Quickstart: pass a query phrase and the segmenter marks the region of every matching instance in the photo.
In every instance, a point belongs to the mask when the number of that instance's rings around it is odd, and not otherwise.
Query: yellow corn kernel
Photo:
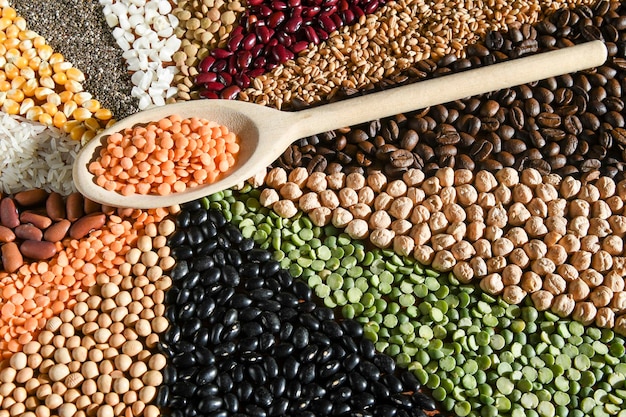
[[[16,17],[14,21],[14,25],[17,27],[20,32],[23,31],[25,31],[27,27],[26,21],[23,17],[19,16],[17,17]],[[19,31],[18,34],[19,36]]]
[[[84,124],[86,128],[95,132],[96,132],[101,129],[101,126],[99,121],[93,117],[84,120]]]
[[[67,91],[62,91],[59,95],[63,103],[64,103],[74,99],[73,98],[74,93],[66,90]]]
[[[27,51],[35,49],[33,47],[32,41],[31,39],[23,38],[20,43],[18,47],[23,53]]]
[[[42,100],[55,92],[51,88],[43,87],[37,87],[35,90],[35,96],[38,100]]]
[[[27,40],[32,42],[32,40],[38,36],[36,32],[32,30],[25,30],[21,32],[19,36],[21,40]]]
[[[39,116],[38,121],[39,122],[45,125],[49,126],[53,125],[53,120],[52,116],[46,113],[43,113]]]
[[[91,93],[83,91],[83,92],[76,93],[73,98],[74,101],[80,106],[81,106],[87,101],[92,99],[92,97]]]
[[[6,49],[14,49],[18,48],[19,44],[19,39],[13,38],[8,38],[3,41],[3,45],[4,45]]]
[[[36,79],[29,79],[23,84],[21,88],[25,95],[25,96],[30,97],[34,96],[35,92],[38,87],[38,84]]]
[[[46,41],[44,37],[40,36],[36,36],[36,37],[32,39],[33,45],[34,47],[38,49],[43,46],[46,45]]]
[[[28,61],[25,57],[21,56],[18,56],[13,62],[16,66],[17,68],[22,69],[27,67],[28,65]]]
[[[109,128],[116,124],[117,122],[117,120],[112,118],[112,119],[109,120],[104,127],[105,128]]]
[[[4,31],[4,30],[12,24],[12,20],[8,18],[4,17],[3,17],[1,18],[0,19],[0,30]]]
[[[2,106],[6,100],[6,92],[0,92],[0,106]]]
[[[49,64],[48,62],[43,61],[40,65],[38,69],[38,73],[40,77],[51,77],[53,72],[52,73],[52,68]]]
[[[47,44],[44,43],[43,45],[36,47],[37,48],[37,52],[40,58],[45,61],[49,61],[52,55],[53,55],[53,51],[52,47]]]
[[[92,99],[83,103],[82,106],[91,112],[95,112],[99,110],[101,106],[100,102],[94,99]]]
[[[52,116],[53,116],[58,112],[58,108],[56,105],[47,102],[47,103],[42,104],[41,107],[44,112]]]
[[[19,50],[15,48],[8,48],[5,54],[5,57],[9,62],[14,63],[14,62],[17,58],[21,56],[21,54]]]
[[[58,53],[53,53],[49,58],[48,62],[52,65],[59,63],[66,61],[65,60],[62,54]]]
[[[7,98],[4,103],[1,109],[4,112],[11,115],[16,115],[19,113],[20,105],[16,102],[12,100]]]
[[[38,57],[35,49],[33,48],[22,52],[22,56],[26,58],[28,61],[28,67],[35,69],[37,69],[40,62],[41,62],[41,58]],[[36,62],[36,66],[32,65],[34,60]]]
[[[81,143],[84,144],[88,142],[95,137],[96,133],[92,131],[88,130],[84,132],[80,139]]]
[[[18,36],[20,29],[15,22],[14,23],[7,27],[5,31],[7,38],[11,38],[16,39],[19,41]]]
[[[94,112],[94,117],[100,120],[107,121],[107,120],[111,120],[112,116],[112,114],[110,110],[105,108],[100,108],[100,109]]]
[[[7,99],[9,99],[17,102],[20,103],[25,99],[24,94],[22,90],[20,89],[12,89],[7,92]]]
[[[78,107],[77,109],[73,111],[72,116],[75,120],[84,121],[88,119],[92,116],[92,113],[86,109],[81,107]]]
[[[9,62],[4,66],[4,70],[8,79],[12,80],[13,79],[19,75],[19,69],[13,64]]]
[[[57,86],[56,85],[54,81],[50,76],[45,76],[47,77],[41,77],[39,81],[39,84],[43,87],[53,89]]]
[[[82,122],[81,122],[74,120],[68,120],[66,124],[64,125],[62,129],[65,133],[69,133],[76,127],[82,125]]]
[[[54,126],[58,128],[62,128],[67,121],[67,118],[63,112],[58,112],[54,115],[53,120],[53,122]]]
[[[3,7],[2,12],[2,17],[5,18],[10,19],[11,21],[15,19],[17,17],[17,13],[16,10],[10,7]]]
[[[52,63],[54,72],[61,73],[61,72],[65,72],[69,69],[72,68],[72,64],[70,62],[62,61],[63,62]]]
[[[86,129],[81,125],[79,125],[71,129],[70,135],[71,139],[76,140],[76,141],[80,140],[82,136],[86,131]]]
[[[75,102],[70,100],[70,101],[65,102],[63,106],[63,111],[68,119],[69,118],[70,118],[74,112],[78,107],[76,103]]]
[[[67,77],[66,77],[65,73],[61,72],[57,72],[52,75],[52,77],[53,79],[57,85],[65,85],[67,81]]]
[[[35,79],[36,78],[36,74],[34,70],[29,67],[25,67],[20,70],[20,76],[27,80]]]
[[[23,100],[20,106],[19,114],[25,115],[30,109],[34,107],[35,105],[34,101],[30,98],[25,98],[27,99]]]
[[[13,89],[21,88],[21,87],[26,81],[26,79],[20,75],[16,77],[11,81],[11,85]]]
[[[84,90],[82,84],[76,81],[72,80],[68,80],[65,84],[65,86],[66,90],[70,91],[73,93],[78,93]]]
[[[33,121],[38,121],[39,116],[44,113],[44,110],[39,106],[33,106],[26,112],[25,116],[28,120]]]
[[[0,92],[6,92],[10,90],[11,88],[11,84],[9,81],[3,80],[4,81],[0,81]]]
[[[53,93],[49,95],[46,97],[46,101],[56,106],[60,106],[62,103],[62,101],[59,95],[58,94],[53,92]]]
[[[84,73],[77,68],[73,67],[71,67],[66,70],[66,74],[68,79],[80,82],[82,82],[86,79]]]
[[[6,46],[3,45],[5,44],[0,44],[0,54],[4,56],[6,55],[7,50]]]

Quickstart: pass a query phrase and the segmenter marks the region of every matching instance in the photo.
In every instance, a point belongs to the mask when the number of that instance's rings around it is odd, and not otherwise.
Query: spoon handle
[[[607,58],[607,49],[602,41],[591,41],[583,44],[503,62],[463,72],[422,81],[408,85],[362,96],[292,113],[292,121],[298,124],[298,136],[302,137],[357,124],[401,113],[425,108],[429,106],[450,102],[459,99],[489,92],[601,65]]]

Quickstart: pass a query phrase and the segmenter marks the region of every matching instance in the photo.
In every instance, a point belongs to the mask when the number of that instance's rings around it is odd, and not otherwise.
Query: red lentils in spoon
[[[195,117],[183,119],[176,114],[145,125],[138,125],[110,135],[97,160],[90,164],[89,171],[95,175],[96,183],[107,190],[119,192],[123,195],[143,194],[166,195],[176,192],[181,192],[191,187],[215,182],[219,175],[232,167],[239,149],[238,137],[226,127],[211,121]]]

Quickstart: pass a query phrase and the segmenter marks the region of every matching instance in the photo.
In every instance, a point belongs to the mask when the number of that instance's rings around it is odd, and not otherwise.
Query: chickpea
[[[603,250],[599,250],[599,251],[592,255],[591,267],[598,271],[601,272],[609,271],[613,265],[613,257],[607,252]]]
[[[391,182],[387,185],[387,186],[385,191],[391,196],[395,198],[401,197],[406,195],[408,188],[405,182],[401,180],[396,180]]]
[[[589,222],[589,226],[588,233],[597,237],[602,238],[607,236],[612,233],[612,231],[608,221],[604,219],[593,217]]]
[[[361,219],[353,219],[347,224],[345,231],[351,238],[356,239],[365,239],[369,234],[369,227],[366,221]]]
[[[482,278],[479,285],[481,289],[489,294],[493,295],[497,295],[501,293],[504,289],[504,285],[502,281],[502,277],[497,273],[492,273]]]
[[[548,216],[561,217],[565,217],[567,214],[567,201],[562,198],[556,198],[556,199],[547,203]]]
[[[484,233],[484,237],[490,241],[494,241],[500,239],[503,235],[504,233],[502,229],[496,226],[490,225],[492,226],[487,226]]]
[[[603,284],[604,278],[599,272],[592,269],[587,269],[579,273],[580,278],[586,283],[587,283],[589,287],[594,288]]]
[[[565,291],[567,284],[566,282],[560,275],[552,273],[546,273],[543,281],[542,288],[550,292],[555,295],[561,294]]]
[[[512,194],[511,190],[507,187],[501,184],[500,184],[493,192],[496,202],[502,204],[507,205],[511,203],[512,199]]]
[[[496,172],[495,176],[498,182],[503,185],[507,187],[512,187],[519,183],[519,176],[518,171],[510,167],[506,167]]]
[[[504,288],[502,295],[503,300],[510,304],[520,304],[526,296],[528,294],[522,289],[516,285],[509,285]]]
[[[448,227],[449,223],[445,216],[442,212],[434,212],[431,216],[428,223],[433,233],[440,233],[444,231]]]
[[[613,299],[614,293],[608,286],[602,285],[597,287],[593,290],[589,296],[591,302],[598,308],[608,306],[612,299]]]
[[[512,195],[513,201],[518,202],[524,204],[528,204],[532,200],[533,196],[532,190],[528,186],[524,184],[517,184],[513,186]]]
[[[597,309],[592,303],[588,302],[581,302],[583,303],[578,303],[574,309],[572,317],[576,320],[586,325],[593,323],[596,317],[597,313]]]
[[[466,213],[466,218],[468,222],[480,221],[483,222],[485,217],[483,208],[478,205],[475,204],[470,206],[465,209]]]
[[[530,219],[531,215],[530,213],[524,204],[516,202],[509,207],[508,212],[509,224],[516,226],[522,226]]]
[[[545,221],[546,228],[550,232],[556,232],[561,235],[565,235],[567,232],[567,220],[563,217],[549,216]]]
[[[483,277],[487,275],[487,265],[485,261],[481,258],[477,257],[475,257],[470,260],[469,265],[471,266],[475,276],[479,277]]]
[[[346,187],[338,191],[338,197],[340,204],[340,206],[344,208],[348,208],[358,202],[358,195],[356,191],[351,188]]]
[[[622,237],[626,234],[626,217],[619,215],[613,215],[608,219],[612,230],[615,235]]]
[[[492,257],[492,248],[490,242],[485,239],[480,239],[475,242],[474,242],[473,246],[476,252],[476,255],[484,259],[488,259]]]
[[[488,273],[501,272],[502,272],[505,267],[506,267],[507,263],[505,258],[501,256],[496,256],[486,261]]]
[[[463,222],[466,218],[466,214],[464,209],[459,205],[454,203],[444,206],[443,210],[447,220],[451,223],[459,222]]]
[[[306,213],[308,213],[312,210],[316,208],[321,207],[321,203],[320,203],[318,194],[314,192],[308,192],[300,197],[298,204],[299,208]]]
[[[618,196],[614,196],[610,197],[605,200],[610,209],[612,213],[616,213],[622,210],[624,206],[624,201]]]
[[[294,203],[290,200],[281,200],[276,202],[272,205],[272,209],[280,216],[284,218],[290,218],[296,215],[298,211]]]
[[[476,252],[473,246],[467,241],[461,240],[453,245],[450,250],[456,260],[466,260],[471,258]]]
[[[473,173],[471,170],[465,169],[455,169],[454,172],[454,186],[458,186],[471,183],[473,179]]]
[[[599,308],[596,317],[596,326],[603,328],[614,328],[615,314],[610,308],[606,307],[601,307],[603,308]]]
[[[623,253],[624,248],[623,243],[623,239],[614,235],[610,235],[604,238],[601,246],[602,250],[603,250],[614,256],[617,256]]]
[[[322,227],[329,224],[332,218],[332,210],[327,207],[319,207],[314,209],[310,212],[308,214],[313,224],[317,226]]]
[[[441,185],[439,179],[436,177],[432,177],[425,180],[422,185],[422,188],[426,194],[426,195],[430,196],[438,194],[441,190]]]
[[[513,243],[514,247],[520,247],[528,242],[528,236],[526,232],[523,228],[519,227],[513,227],[503,236],[508,239]]]
[[[389,209],[389,214],[397,219],[407,219],[410,215],[413,208],[413,204],[409,197],[399,197],[394,200]]]
[[[438,195],[433,195],[429,197],[423,202],[423,206],[427,208],[430,212],[431,214],[436,212],[440,212],[441,211],[443,207],[443,203],[441,199]]]
[[[521,248],[515,248],[509,256],[509,261],[513,264],[518,266],[521,268],[526,268],[530,265],[530,260],[527,255],[525,251]]]
[[[570,217],[578,217],[576,216],[588,217],[590,213],[590,205],[587,201],[580,199],[575,199],[569,204],[568,211]]]
[[[570,294],[562,294],[555,297],[552,306],[552,312],[559,316],[559,317],[564,318],[570,315],[573,311],[575,307],[575,302]]]
[[[616,189],[616,185],[613,179],[609,177],[600,177],[594,184],[598,190],[601,199],[605,199],[614,196]]]
[[[583,250],[579,250],[570,255],[570,264],[575,267],[578,271],[582,271],[587,270],[590,266],[592,257],[591,253]]]
[[[554,297],[552,294],[544,290],[540,290],[530,295],[536,309],[540,311],[546,311],[551,307]]]
[[[544,243],[548,246],[552,246],[557,245],[563,236],[559,233],[555,231],[549,231],[543,238]]]
[[[424,201],[425,197],[425,195],[424,191],[418,188],[412,187],[410,187],[407,191],[407,197],[410,198],[414,205],[416,205]]]
[[[396,235],[393,240],[393,246],[394,252],[401,256],[409,256],[413,252],[415,245],[414,240],[407,236],[398,236]]]
[[[565,248],[568,254],[572,255],[571,254],[575,252],[580,250],[581,246],[580,240],[572,234],[567,234],[559,240],[558,244]]]
[[[479,193],[477,203],[482,207],[485,209],[489,209],[496,206],[497,203],[495,197],[492,193]]]
[[[265,179],[265,183],[270,187],[276,189],[280,189],[287,181],[287,173],[283,168],[277,167],[269,171]]]
[[[339,190],[345,187],[345,173],[341,172],[336,172],[334,173],[329,175],[328,174],[326,178],[328,185],[328,187],[333,190]]]
[[[390,230],[386,229],[375,229],[370,234],[370,241],[376,246],[380,248],[386,248],[390,246],[395,236],[394,232]]]
[[[603,284],[614,292],[619,292],[624,290],[625,284],[624,278],[620,274],[615,271],[610,271],[604,278]]]
[[[348,174],[346,178],[346,187],[348,187],[356,191],[360,190],[361,189],[365,186],[366,182],[365,178],[362,174],[355,172]]]
[[[378,171],[374,171],[374,172],[370,174],[367,178],[367,183],[370,188],[375,192],[381,192],[384,187],[386,186],[387,182],[387,178],[382,172]]]
[[[338,198],[336,194],[333,190],[328,189],[323,191],[319,193],[319,198],[322,206],[329,208],[332,210],[339,207],[340,203]]]
[[[498,206],[491,208],[488,212],[485,221],[486,225],[492,225],[500,228],[504,228],[508,222],[508,217],[506,211],[500,203]]]
[[[551,185],[555,187],[560,187],[561,182],[562,180],[561,176],[557,174],[551,173],[552,174],[545,175],[543,178],[543,183]]]
[[[467,228],[465,222],[455,222],[457,223],[453,223],[446,229],[446,233],[447,233],[453,236],[457,242],[461,241],[466,236]]]
[[[290,172],[288,176],[288,181],[294,183],[300,187],[303,187],[307,181],[307,180],[309,176],[308,171],[303,167],[297,167]]]
[[[456,187],[456,191],[457,199],[458,203],[466,207],[470,206],[476,203],[478,199],[478,193],[474,187],[469,184],[464,184]]]
[[[410,235],[415,241],[416,245],[420,246],[426,244],[430,240],[431,236],[431,231],[426,223],[420,223],[413,226],[411,230]]]
[[[554,200],[558,197],[558,192],[554,186],[550,184],[543,183],[538,185],[535,189],[535,194],[538,198],[547,203]]]
[[[486,227],[482,221],[474,221],[467,226],[467,232],[466,237],[471,241],[477,241],[483,238]]]
[[[502,274],[503,283],[505,286],[518,285],[521,281],[523,273],[522,269],[518,266],[513,264],[509,264],[503,269]]]
[[[436,171],[435,175],[439,180],[440,184],[444,187],[450,186],[454,185],[455,177],[454,171],[452,168],[448,167],[443,167],[445,168],[441,168]]]
[[[430,265],[434,258],[434,253],[433,249],[428,246],[422,245],[418,245],[415,249],[413,255],[415,259],[419,262],[424,265]]]
[[[413,225],[412,223],[406,220],[396,220],[391,223],[391,230],[397,235],[406,235],[410,232]]]
[[[540,237],[545,235],[549,232],[543,221],[543,218],[538,216],[532,216],[526,223],[524,227],[525,231],[527,232],[529,236],[534,237]]]
[[[501,237],[494,240],[492,247],[493,254],[496,256],[505,256],[509,255],[514,248],[514,244],[507,237]]]
[[[306,182],[306,187],[310,190],[314,192],[319,192],[323,191],[327,189],[328,185],[325,174],[321,172],[313,172],[309,177]]]
[[[542,177],[539,171],[533,168],[527,168],[522,171],[521,176],[521,182],[528,186],[536,186],[542,183]]]
[[[489,192],[495,188],[498,184],[498,183],[494,175],[490,172],[485,170],[480,170],[475,176],[474,180],[474,184],[476,188],[479,192]]]
[[[437,234],[432,236],[431,240],[431,244],[433,248],[433,250],[438,251],[451,248],[456,242],[452,236],[447,234]]]
[[[618,313],[623,313],[626,309],[626,292],[617,292],[619,293],[614,293],[611,304],[611,308]]]
[[[452,270],[456,263],[456,259],[454,257],[449,251],[445,250],[439,250],[435,255],[432,261],[431,265],[434,269],[438,271],[445,272]]]
[[[546,203],[542,200],[538,198],[533,198],[526,206],[529,211],[533,216],[537,216],[543,218],[547,217],[548,211],[548,207]]]
[[[621,180],[617,185],[617,193],[622,200],[626,200],[626,180]]]
[[[424,172],[418,169],[412,168],[408,170],[403,174],[403,180],[409,187],[413,187],[418,186],[424,181],[425,177]]]
[[[524,250],[530,259],[534,260],[542,258],[547,254],[547,247],[544,242],[536,239],[531,240],[523,246]]]
[[[344,228],[353,220],[353,216],[351,212],[341,207],[337,207],[337,208],[333,210],[331,222],[335,227],[340,228]],[[385,228],[389,226],[390,222],[386,225],[381,228]],[[371,226],[374,228],[375,226]]]
[[[456,190],[454,187],[443,187],[439,195],[444,205],[448,205],[453,204],[457,201]]]
[[[603,200],[598,200],[593,203],[591,207],[591,217],[597,218],[605,220],[609,218],[612,214],[611,210],[608,204]]]
[[[577,196],[579,198],[591,203],[598,201],[600,197],[600,193],[597,187],[593,184],[587,183],[582,186],[580,191]]]
[[[531,294],[538,291],[542,289],[543,282],[540,276],[534,272],[530,271],[526,271],[528,272],[523,273],[521,280],[521,287],[526,291]]]
[[[393,197],[392,197],[388,194],[385,192],[381,192],[375,197],[374,202],[374,206],[375,210],[388,210],[390,207],[393,201]]]
[[[368,186],[364,186],[364,187],[358,190],[358,202],[363,204],[370,205],[374,202],[375,196],[374,191]]]
[[[453,269],[453,273],[456,278],[462,283],[466,284],[471,282],[474,276],[474,272],[471,266],[466,262],[457,262]]]
[[[416,224],[419,223],[427,222],[430,218],[431,214],[426,207],[422,206],[423,205],[419,205],[414,207],[410,218],[412,223]]]
[[[390,227],[392,221],[387,211],[381,210],[376,210],[370,217],[368,223],[372,229],[385,229]]]
[[[552,245],[548,250],[546,257],[552,261],[556,266],[563,264],[567,259],[567,253],[563,247],[559,245]]]
[[[570,176],[568,176],[561,181],[560,189],[560,193],[565,199],[569,199],[577,195],[580,190],[582,185],[580,181]]]
[[[568,291],[572,296],[575,301],[581,301],[585,299],[589,296],[590,292],[590,288],[584,280],[580,279],[575,279],[568,284]]]

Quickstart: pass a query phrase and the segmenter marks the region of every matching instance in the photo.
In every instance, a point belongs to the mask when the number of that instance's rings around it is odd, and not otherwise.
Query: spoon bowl
[[[286,112],[250,103],[231,100],[196,100],[166,105],[145,110],[128,117],[101,132],[84,146],[74,162],[73,177],[77,189],[85,196],[94,201],[111,206],[144,209],[170,206],[194,200],[231,187],[248,179],[275,161],[294,140],[311,135],[456,100],[467,97],[601,65],[607,58],[606,47],[600,40],[495,64],[333,103],[296,112]],[[109,135],[137,125],[156,121],[175,114],[184,118],[197,117],[213,121],[228,128],[238,136],[240,149],[235,158],[235,165],[219,176],[217,181],[164,196],[138,194],[126,196],[114,191],[108,191],[95,183],[95,177],[88,169],[89,164],[99,156],[99,151]]]

